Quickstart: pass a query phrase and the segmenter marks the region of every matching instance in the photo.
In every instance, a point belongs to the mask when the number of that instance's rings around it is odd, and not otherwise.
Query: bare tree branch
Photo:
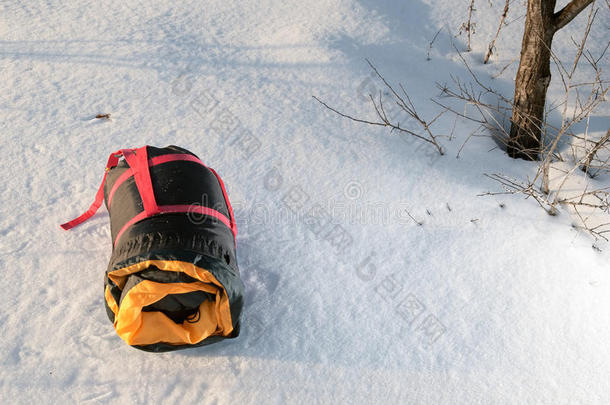
[[[475,10],[476,12],[475,5],[475,0],[470,0],[468,10],[468,14],[467,21],[462,23],[456,36],[461,35],[464,31],[467,35],[467,47],[466,52],[471,52],[471,35],[475,33],[476,23],[472,22],[472,17]]]
[[[356,122],[377,126],[388,127],[392,130],[408,134],[433,145],[440,155],[444,155],[444,151],[437,139],[438,136],[433,134],[430,128],[433,123],[442,115],[447,111],[443,110],[429,121],[424,120],[418,113],[406,90],[402,84],[399,84],[402,95],[382,76],[374,65],[367,58],[366,61],[377,76],[383,83],[391,93],[391,100],[403,111],[420,125],[425,133],[419,134],[400,125],[400,121],[395,123],[387,116],[382,97],[382,91],[379,92],[379,99],[376,101],[372,94],[368,96],[374,108],[378,121],[373,121],[357,118],[339,111],[331,107],[316,96],[311,96],[317,101],[325,107],[340,116]]]
[[[359,119],[348,115],[341,112],[331,107],[327,104],[315,96],[312,96],[313,98],[324,106],[328,109],[341,116],[345,118],[347,118],[356,122],[363,123],[371,125],[383,126],[387,126],[388,125],[382,122],[377,122]]]
[[[494,38],[490,43],[483,62],[485,65],[489,60],[489,59],[493,53],[494,48],[500,32],[504,24],[504,22],[508,13],[509,9],[510,1],[512,0],[506,0],[504,8],[503,13],[501,16],[497,31]]]
[[[603,137],[596,143],[592,149],[587,155],[584,164],[581,169],[583,172],[588,173],[592,162],[594,158],[597,153],[604,145],[610,141],[610,128]]]
[[[554,30],[557,31],[561,29],[571,21],[585,8],[589,5],[595,1],[593,0],[573,0],[559,11],[554,14]]]

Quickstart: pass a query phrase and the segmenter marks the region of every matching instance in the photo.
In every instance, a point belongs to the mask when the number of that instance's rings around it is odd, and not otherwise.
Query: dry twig
[[[475,10],[475,0],[471,0],[468,9],[468,17],[467,22],[463,23],[460,28],[458,35],[462,33],[462,32],[466,32],[467,36],[467,47],[466,52],[471,52],[471,35],[475,33],[476,23],[472,22],[472,16]]]
[[[485,64],[488,62],[495,48],[495,44],[498,38],[500,32],[503,26],[509,10],[510,0],[506,0],[503,12],[501,16],[499,24],[495,35],[493,39],[490,43],[483,62]]]
[[[418,139],[431,144],[435,147],[440,155],[444,155],[444,152],[438,140],[438,136],[434,135],[430,128],[446,111],[444,110],[439,113],[429,121],[423,119],[418,113],[404,86],[400,84],[400,93],[381,75],[373,64],[366,58],[367,62],[377,76],[384,84],[391,94],[393,102],[422,128],[424,132],[420,134],[400,125],[400,122],[393,123],[388,117],[384,106],[381,91],[377,100],[369,93],[369,97],[377,116],[378,120],[374,121],[357,118],[339,111],[326,103],[315,96],[311,96],[326,108],[343,117],[356,122],[377,126],[388,127],[394,130],[411,135]]]

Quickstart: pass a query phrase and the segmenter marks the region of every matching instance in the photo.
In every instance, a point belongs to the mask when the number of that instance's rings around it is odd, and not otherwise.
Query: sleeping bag
[[[112,253],[104,278],[104,294],[106,311],[118,335],[128,344],[143,350],[159,352],[199,346],[238,336],[241,310],[243,305],[243,288],[236,259],[236,224],[223,182],[215,171],[202,163],[197,156],[187,150],[174,146],[163,148],[146,146],[136,149],[122,149],[110,155],[102,182],[94,202],[86,213],[62,226],[66,231],[90,218],[104,202],[109,213],[112,241]]]

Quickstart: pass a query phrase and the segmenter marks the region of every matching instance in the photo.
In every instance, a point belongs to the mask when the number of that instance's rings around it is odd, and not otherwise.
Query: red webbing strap
[[[113,153],[109,157],[101,184],[96,194],[95,201],[85,213],[73,220],[61,225],[63,229],[68,230],[80,224],[93,216],[102,204],[104,197],[104,185],[108,171],[117,165],[120,157],[124,157],[129,167],[129,171],[124,173],[119,179],[119,184],[132,174],[144,206],[144,211],[128,221],[118,233],[114,242],[115,246],[118,240],[125,230],[135,223],[145,218],[161,213],[197,213],[210,216],[220,221],[229,227],[235,238],[237,233],[237,229],[232,208],[229,201],[224,184],[217,172],[206,166],[198,159],[189,155],[170,155],[154,158],[149,162],[146,146],[136,149],[123,149]],[[197,161],[212,171],[219,183],[229,211],[229,219],[219,212],[210,208],[190,205],[158,206],[154,194],[149,168],[149,164],[154,165],[175,160],[182,160]],[[114,184],[109,199],[116,190],[118,184]]]
[[[198,163],[206,167],[198,158],[192,155],[188,154],[168,154],[150,158],[148,164],[150,168],[157,165],[175,161],[188,161]],[[110,205],[116,192],[120,185],[133,175],[131,168],[129,168],[123,172],[113,184],[112,188],[108,194],[107,199],[108,207]]]
[[[235,237],[237,236],[237,226],[235,220],[233,211],[223,182],[221,178],[215,170],[210,167],[207,168],[214,174],[217,179],[222,190],[223,195],[227,205],[229,214],[230,226],[231,230]]]
[[[143,203],[144,211],[147,217],[160,213],[160,211],[154,196],[154,193],[149,169],[147,153],[147,147],[146,146],[133,150],[123,150],[123,155],[131,169],[132,170],[135,182]]]
[[[237,233],[237,228],[232,208],[223,182],[221,178],[215,170],[201,162],[202,161],[193,155],[187,154],[168,154],[164,155],[158,156],[148,160],[148,166],[151,167],[168,162],[179,161],[188,161],[200,164],[212,172],[216,178],[222,190],[223,196],[226,202],[229,214],[230,225],[229,226],[234,234],[235,236]],[[108,195],[108,204],[109,206],[119,186],[126,181],[129,177],[133,176],[133,172],[131,168],[129,168],[115,181]]]
[[[64,230],[68,230],[84,222],[94,215],[101,205],[103,201],[104,197],[104,185],[108,171],[114,167],[118,164],[119,158],[124,152],[121,150],[110,154],[108,159],[103,178],[100,186],[96,194],[95,199],[88,210],[80,216],[66,223],[60,225]]]

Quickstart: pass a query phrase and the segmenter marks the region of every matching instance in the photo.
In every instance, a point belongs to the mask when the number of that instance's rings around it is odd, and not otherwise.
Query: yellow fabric
[[[199,268],[193,264],[179,261],[169,261],[149,260],[108,273],[109,278],[122,289],[125,284],[127,276],[154,265],[159,269],[165,271],[176,271],[184,273],[200,281],[189,283],[160,283],[147,280],[141,282],[129,290],[118,307],[108,288],[106,290],[106,300],[110,308],[115,314],[114,326],[118,335],[127,343],[131,345],[147,345],[161,342],[178,345],[185,344],[195,344],[210,336],[217,335],[228,336],[233,330],[228,298],[225,290],[218,280],[207,270]],[[169,294],[189,293],[195,291],[203,291],[216,295],[215,301],[206,300],[199,306],[199,317],[197,322],[177,324],[161,312],[142,312],[142,307],[153,304]]]

